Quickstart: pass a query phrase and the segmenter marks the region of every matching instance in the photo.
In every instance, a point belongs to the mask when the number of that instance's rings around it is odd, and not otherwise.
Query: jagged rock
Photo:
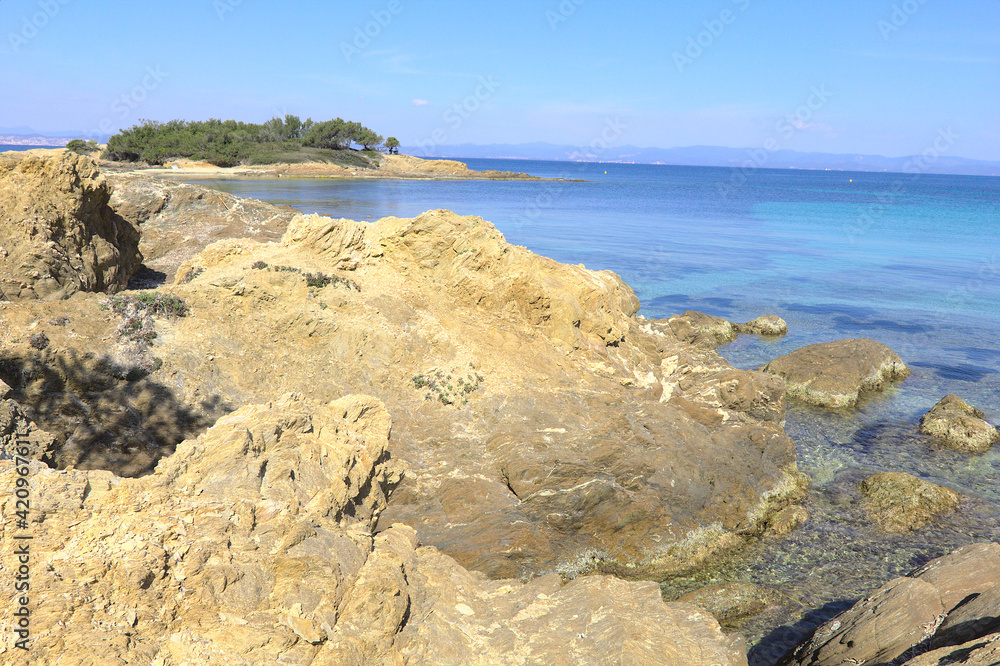
[[[994,585],[966,602],[962,603],[950,612],[933,637],[932,646],[937,647],[958,645],[1000,631],[1000,580],[996,580]]]
[[[864,392],[881,390],[888,382],[905,379],[911,373],[898,355],[885,345],[874,340],[861,338],[810,345],[778,358],[761,367],[761,371],[777,375],[785,380],[789,396],[817,406],[832,408],[853,407]]]
[[[736,325],[738,332],[773,337],[784,335],[788,333],[788,327],[786,322],[780,317],[776,315],[763,315],[751,321],[740,325]]]
[[[492,225],[478,218],[434,210],[411,220],[387,218],[371,224],[304,215],[291,221],[280,246],[235,239],[214,244],[179,269],[174,291],[192,307],[194,316],[176,321],[157,352],[181,385],[259,401],[277,386],[319,396],[360,389],[382,399],[395,417],[398,455],[411,469],[384,517],[419,529],[422,542],[442,548],[463,565],[499,577],[594,570],[632,577],[660,578],[703,565],[767,529],[768,517],[803,495],[805,480],[795,469],[794,445],[783,432],[783,387],[776,377],[731,368],[717,353],[678,341],[668,325],[636,317],[637,299],[615,274],[559,264],[508,244]],[[333,275],[340,281],[321,288],[308,286],[305,273]],[[442,372],[435,390],[427,388],[428,374]],[[483,378],[462,385],[473,373]]]
[[[1000,662],[1000,633],[993,633],[960,645],[946,647],[927,652],[905,662],[902,666],[997,666]]]
[[[994,444],[1000,440],[1000,431],[985,420],[985,414],[955,395],[951,394],[943,398],[920,418],[920,431],[931,436],[943,446],[965,452],[974,453],[984,453]]]
[[[959,495],[950,489],[929,482],[905,473],[895,472],[879,472],[867,478],[860,483],[860,488],[867,501],[866,505],[870,518],[887,532],[904,532],[920,528],[935,516],[955,510],[959,503]]]
[[[56,441],[53,435],[37,427],[14,400],[0,399],[0,460],[8,460],[17,456],[39,460],[49,459],[55,453]],[[25,449],[27,453],[16,453],[19,448]]]
[[[818,628],[812,636],[779,662],[781,666],[829,666],[852,663],[924,665],[952,663],[973,664],[994,664],[985,655],[997,656],[996,634],[979,634],[961,647],[927,651],[952,638],[958,640],[967,638],[980,625],[985,633],[993,630],[993,605],[984,603],[972,612],[963,612],[963,601],[988,593],[993,596],[1000,567],[1000,544],[980,543],[966,546],[933,561],[903,577],[892,580],[842,614]],[[958,621],[969,633],[954,633]],[[953,613],[956,621],[948,622]]]
[[[396,525],[373,536],[372,529],[402,471],[388,454],[390,418],[379,400],[353,395],[322,405],[291,394],[269,404],[247,406],[225,417],[197,439],[187,440],[148,477],[124,480],[105,472],[53,471],[32,462],[31,563],[31,652],[18,649],[11,631],[0,644],[0,659],[5,663],[127,664],[305,664],[546,663],[746,664],[741,641],[725,637],[713,618],[688,605],[663,603],[657,586],[594,575],[564,584],[555,574],[525,584],[511,580],[492,581],[466,570],[435,549],[420,547],[412,528]],[[0,546],[14,553],[14,537],[26,533],[11,521],[0,523]],[[15,468],[0,461],[0,483],[14,488]],[[13,576],[0,578],[0,592],[14,599]],[[3,515],[12,515],[13,493],[0,499]]]
[[[114,292],[124,288],[141,263],[138,229],[113,212],[108,205],[111,189],[95,162],[88,157],[67,152],[59,156],[12,158],[0,158],[0,300],[44,299],[49,300],[66,298],[79,291]]]
[[[685,342],[715,346],[727,343],[737,338],[739,333],[738,326],[722,318],[696,311],[689,310],[680,315],[675,315],[666,320],[677,338]]]
[[[174,280],[176,268],[213,242],[227,238],[251,238],[263,241],[279,240],[289,221],[300,213],[289,206],[276,206],[251,199],[241,198],[224,192],[134,173],[109,174],[108,181],[114,187],[109,203],[116,213],[142,231],[140,246],[148,269],[162,274],[160,283]]]

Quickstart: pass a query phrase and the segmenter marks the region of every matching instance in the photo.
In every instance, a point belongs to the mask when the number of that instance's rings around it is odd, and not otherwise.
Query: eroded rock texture
[[[467,571],[435,549],[419,547],[414,530],[396,525],[373,537],[372,529],[402,471],[389,454],[390,419],[382,403],[368,396],[349,396],[321,405],[291,394],[268,404],[247,406],[223,418],[200,438],[186,441],[148,477],[124,480],[105,472],[53,471],[32,463],[30,486],[35,505],[26,531],[5,520],[0,526],[0,545],[12,553],[17,535],[32,534],[31,652],[15,648],[16,635],[6,631],[0,649],[3,663],[118,664],[320,664],[539,663],[746,664],[741,643],[725,638],[713,618],[686,604],[664,604],[655,585],[594,576],[565,584],[554,574],[531,582],[493,581]],[[12,489],[17,472],[9,461],[0,461],[0,483]],[[0,591],[13,599],[13,576],[3,576]],[[2,499],[3,515],[13,515],[13,495]]]
[[[138,229],[118,215],[108,206],[112,188],[91,158],[67,152],[59,156],[46,157],[0,158],[0,300],[63,299],[79,291],[114,293],[124,288],[141,263]]]

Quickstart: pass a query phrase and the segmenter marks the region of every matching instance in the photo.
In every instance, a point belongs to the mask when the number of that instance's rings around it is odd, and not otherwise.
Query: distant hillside
[[[479,145],[475,144],[437,145],[428,149],[418,146],[403,146],[401,152],[420,157],[497,158],[663,164],[694,166],[742,167],[748,165],[766,168],[818,169],[856,171],[914,172],[1000,176],[1000,162],[979,160],[942,155],[932,160],[916,156],[888,157],[878,155],[811,153],[788,150],[769,152],[761,148],[752,149],[709,146],[696,146],[677,148],[642,148],[628,145],[608,148],[598,151],[585,147],[535,142],[536,143]]]

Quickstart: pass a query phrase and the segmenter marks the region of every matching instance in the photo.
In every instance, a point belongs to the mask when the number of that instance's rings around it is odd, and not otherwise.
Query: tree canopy
[[[231,120],[210,119],[206,121],[192,121],[174,120],[164,123],[146,120],[111,137],[108,142],[106,157],[120,161],[143,161],[153,164],[161,164],[170,159],[187,158],[207,161],[218,166],[234,166],[238,164],[263,164],[286,160],[291,161],[288,156],[313,155],[308,149],[321,149],[329,151],[353,151],[352,145],[359,145],[365,150],[371,150],[382,145],[383,137],[359,123],[338,118],[316,123],[310,118],[303,121],[297,116],[289,114],[282,118],[275,117],[261,124],[247,123]]]

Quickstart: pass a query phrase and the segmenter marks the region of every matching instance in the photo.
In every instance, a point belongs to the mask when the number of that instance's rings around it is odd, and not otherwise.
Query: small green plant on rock
[[[281,265],[277,265],[269,266],[266,262],[258,260],[251,265],[251,269],[260,270],[265,270],[277,272],[288,272],[300,274],[305,280],[308,287],[320,289],[329,285],[339,285],[344,287],[349,290],[361,291],[360,286],[350,279],[334,275],[330,275],[320,272],[313,273],[304,271],[296,267]]]
[[[471,362],[467,371],[453,370],[449,371],[433,368],[423,374],[414,375],[411,379],[415,389],[427,389],[425,400],[437,400],[445,405],[460,404],[464,405],[468,403],[468,396],[479,388],[484,379],[482,375],[476,371]],[[452,378],[458,376],[453,384]]]
[[[179,297],[154,291],[137,294],[118,294],[100,303],[102,309],[109,310],[120,317],[114,336],[115,345],[112,354],[112,359],[119,368],[119,374],[124,378],[130,379],[140,377],[155,371],[162,366],[162,360],[149,353],[149,347],[156,335],[153,319],[154,316],[173,318],[186,316],[189,310],[185,302]]]

